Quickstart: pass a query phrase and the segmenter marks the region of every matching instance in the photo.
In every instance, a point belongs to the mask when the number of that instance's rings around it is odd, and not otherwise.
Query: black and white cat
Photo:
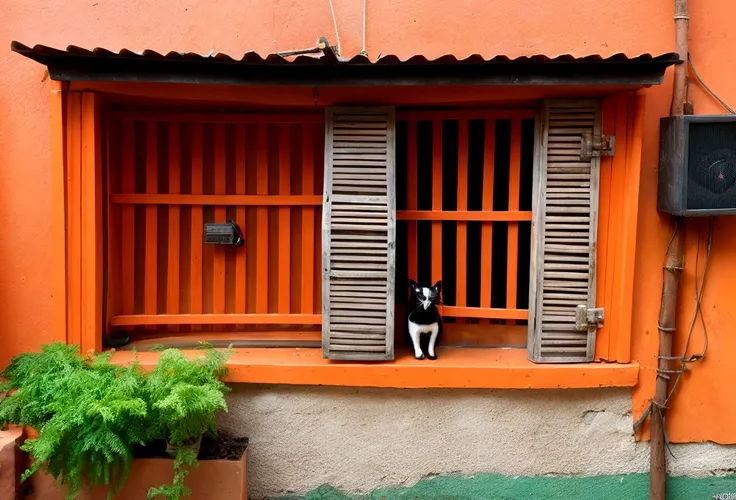
[[[415,281],[410,279],[409,282],[411,290],[407,311],[408,315],[408,332],[414,351],[415,359],[422,359],[426,356],[432,360],[437,359],[435,347],[442,333],[442,319],[437,307],[441,302],[441,281],[437,281],[431,288],[419,286]]]

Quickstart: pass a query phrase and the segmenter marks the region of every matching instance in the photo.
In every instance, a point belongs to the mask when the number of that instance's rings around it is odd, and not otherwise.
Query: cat
[[[441,302],[441,280],[436,282],[431,288],[421,287],[413,280],[409,279],[411,292],[407,310],[408,328],[407,332],[414,350],[414,357],[419,360],[424,359],[425,355],[432,360],[437,360],[436,347],[442,332],[442,318],[437,307]]]

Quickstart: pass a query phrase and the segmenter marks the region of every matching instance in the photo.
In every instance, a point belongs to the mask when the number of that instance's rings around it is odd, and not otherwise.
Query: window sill
[[[395,362],[338,362],[323,359],[321,349],[299,348],[266,348],[238,349],[228,363],[230,373],[227,382],[246,383],[396,388],[478,388],[501,389],[564,389],[610,387],[633,387],[638,381],[639,363],[534,364],[528,361],[526,349],[478,348],[460,348],[447,347],[438,349],[438,360],[417,360],[407,351],[400,351]],[[137,357],[145,369],[150,369],[156,364],[158,354],[154,352],[140,352]],[[124,364],[131,362],[135,353],[131,351],[118,351],[112,356],[113,363]]]

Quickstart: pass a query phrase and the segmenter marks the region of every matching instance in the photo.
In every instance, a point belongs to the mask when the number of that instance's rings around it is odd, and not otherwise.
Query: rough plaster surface
[[[560,476],[588,476],[646,472],[648,468],[648,443],[636,443],[632,432],[631,397],[629,389],[543,391],[421,390],[365,389],[314,387],[238,385],[229,398],[230,412],[220,420],[222,429],[249,436],[248,467],[249,496],[254,499],[291,493],[304,493],[327,483],[342,491],[354,493],[369,492],[379,487],[412,485],[423,478],[448,474],[472,475],[481,472],[517,476],[551,475]],[[736,448],[709,444],[692,444],[673,446],[674,458],[670,458],[670,474],[704,476],[732,472],[736,464]]]

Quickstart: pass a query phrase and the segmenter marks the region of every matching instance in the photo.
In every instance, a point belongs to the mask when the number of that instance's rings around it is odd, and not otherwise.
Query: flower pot
[[[187,500],[247,500],[246,463],[247,438],[223,438],[215,440],[204,438],[200,455],[199,466],[192,470],[185,483],[192,491],[192,495],[184,498]],[[113,499],[128,500],[146,499],[148,489],[166,483],[170,484],[173,478],[173,459],[163,452],[162,456],[147,458],[137,458],[133,461],[130,474],[125,484],[115,495]],[[64,500],[67,488],[57,488],[54,478],[40,470],[23,484],[30,484],[30,492],[26,498],[36,500]],[[83,490],[76,500],[107,500],[107,489],[96,487],[89,491]]]
[[[20,477],[23,470],[23,455],[19,447],[23,440],[23,431],[22,427],[10,426],[4,430],[0,429],[0,499],[14,500],[22,498],[21,493]]]

